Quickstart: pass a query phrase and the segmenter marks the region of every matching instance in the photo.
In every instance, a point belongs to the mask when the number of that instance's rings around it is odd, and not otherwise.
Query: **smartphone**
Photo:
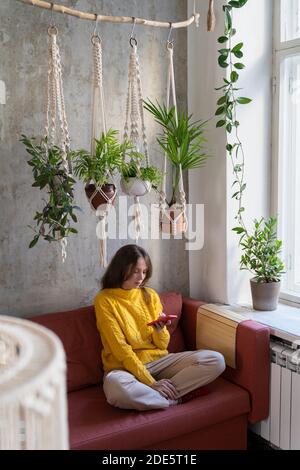
[[[165,323],[172,319],[177,318],[177,315],[165,315],[167,316],[160,317],[160,318],[153,321],[147,324],[147,326],[151,326],[157,324],[161,322]]]

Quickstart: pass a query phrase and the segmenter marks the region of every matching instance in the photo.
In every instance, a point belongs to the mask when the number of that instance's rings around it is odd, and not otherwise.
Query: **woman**
[[[142,410],[164,408],[180,403],[193,390],[212,381],[222,373],[225,367],[223,356],[218,352],[203,350],[168,354],[167,348],[170,336],[165,323],[161,322],[152,326],[146,325],[151,321],[161,318],[165,315],[158,295],[155,291],[145,286],[152,274],[152,266],[150,258],[144,249],[135,245],[126,245],[118,250],[107,269],[102,281],[102,289],[95,298],[95,305],[97,324],[103,344],[102,357],[105,374],[103,387],[108,403],[119,408]]]

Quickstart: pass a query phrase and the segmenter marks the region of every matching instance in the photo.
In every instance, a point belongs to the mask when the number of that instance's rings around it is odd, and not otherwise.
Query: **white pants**
[[[165,379],[171,379],[180,397],[197,388],[211,382],[219,376],[225,370],[225,364],[224,357],[218,352],[207,350],[200,350],[196,351],[187,351],[179,353],[171,353],[158,360],[149,363],[145,365],[150,373],[156,380]],[[114,370],[104,375],[104,380],[103,387],[108,403],[113,406],[125,409],[129,409],[144,410],[166,408],[177,403],[176,401],[166,399],[157,391],[137,380],[134,375],[124,370]]]

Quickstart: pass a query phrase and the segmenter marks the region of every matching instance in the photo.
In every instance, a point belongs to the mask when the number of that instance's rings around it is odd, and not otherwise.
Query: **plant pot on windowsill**
[[[280,291],[281,281],[273,282],[259,282],[254,278],[250,279],[253,308],[260,311],[271,311],[276,310],[278,304],[278,300]]]
[[[85,186],[85,191],[86,195],[95,211],[100,205],[107,204],[109,200],[111,204],[115,204],[114,203],[116,196],[116,188],[114,184],[110,183],[104,184],[101,188],[101,192],[97,188],[95,184],[90,183]]]
[[[129,196],[143,196],[150,192],[151,188],[151,184],[150,182],[137,177],[122,177],[120,183],[121,188],[123,192]]]
[[[185,233],[187,229],[187,223],[186,216],[181,206],[177,205],[178,204],[173,204],[170,208],[166,209],[161,213],[160,228],[162,233],[169,234],[175,236],[176,234]]]

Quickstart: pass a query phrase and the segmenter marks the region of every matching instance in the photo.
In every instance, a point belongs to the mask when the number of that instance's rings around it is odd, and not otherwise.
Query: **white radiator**
[[[270,342],[270,366],[271,370],[270,385],[270,410],[269,417],[265,420],[252,426],[252,430],[268,441],[273,445],[284,450],[300,450],[300,351],[298,341],[289,344],[275,339]]]

